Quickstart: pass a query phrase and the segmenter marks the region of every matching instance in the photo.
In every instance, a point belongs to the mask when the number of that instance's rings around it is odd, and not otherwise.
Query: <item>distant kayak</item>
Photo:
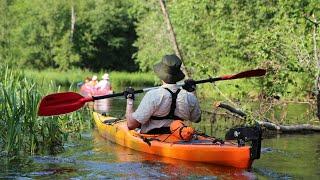
[[[224,141],[216,139],[203,134],[197,134],[196,138],[195,138],[190,141],[183,141],[170,134],[141,134],[133,130],[128,130],[126,120],[116,119],[118,118],[104,116],[96,112],[93,112],[93,118],[100,135],[106,139],[122,146],[130,148],[138,151],[161,156],[184,160],[208,163],[239,168],[250,168],[254,159],[258,159],[260,157],[261,139],[258,140],[250,146],[238,142]],[[232,136],[240,132],[233,131],[228,133]]]
[[[92,96],[97,96],[111,94],[114,92],[112,90],[108,88],[104,89],[96,88],[87,84],[83,84],[80,88],[80,94],[85,97]]]

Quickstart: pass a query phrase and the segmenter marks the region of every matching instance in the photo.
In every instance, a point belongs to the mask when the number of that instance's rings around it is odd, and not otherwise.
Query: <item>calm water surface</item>
[[[100,137],[95,129],[82,134],[81,140],[71,140],[65,144],[65,151],[59,155],[53,156],[39,156],[27,157],[18,162],[12,163],[7,163],[4,159],[0,165],[0,178],[13,179],[115,179],[320,179],[320,134],[298,135],[280,135],[269,138],[263,140],[261,159],[255,161],[250,171],[201,163],[190,162],[160,157],[138,152],[112,143]],[[109,102],[108,110],[110,114],[120,117],[124,114],[125,100],[116,98]],[[213,133],[222,126],[218,124],[213,127],[209,121],[204,121],[201,125],[197,126],[199,130]]]

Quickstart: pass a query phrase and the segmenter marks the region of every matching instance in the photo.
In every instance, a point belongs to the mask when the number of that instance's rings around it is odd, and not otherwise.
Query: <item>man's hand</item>
[[[189,92],[191,92],[195,91],[196,87],[196,83],[195,80],[191,79],[188,79],[184,81],[184,86],[183,84],[182,88]]]
[[[130,99],[134,100],[135,99],[134,92],[134,88],[130,87],[127,87],[124,92],[124,96],[126,99]]]

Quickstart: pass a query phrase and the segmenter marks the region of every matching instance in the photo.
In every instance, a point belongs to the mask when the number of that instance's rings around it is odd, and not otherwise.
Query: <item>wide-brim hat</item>
[[[97,76],[95,74],[92,78],[93,81],[97,80]]]
[[[103,79],[108,80],[109,78],[109,73],[108,75],[107,73],[103,75],[102,78]]]
[[[171,55],[165,55],[160,62],[154,65],[153,69],[157,76],[166,83],[171,84],[173,84],[183,79],[184,79],[185,75],[180,68],[181,68],[182,60],[181,62],[180,58],[173,54]]]

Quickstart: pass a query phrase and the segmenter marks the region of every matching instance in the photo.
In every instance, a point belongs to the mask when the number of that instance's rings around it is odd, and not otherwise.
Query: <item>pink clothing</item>
[[[81,95],[88,97],[89,96],[97,96],[111,94],[113,93],[111,86],[109,82],[105,83],[104,81],[106,80],[102,80],[95,86],[91,86],[91,84],[89,83],[87,83],[81,86],[80,91]]]

